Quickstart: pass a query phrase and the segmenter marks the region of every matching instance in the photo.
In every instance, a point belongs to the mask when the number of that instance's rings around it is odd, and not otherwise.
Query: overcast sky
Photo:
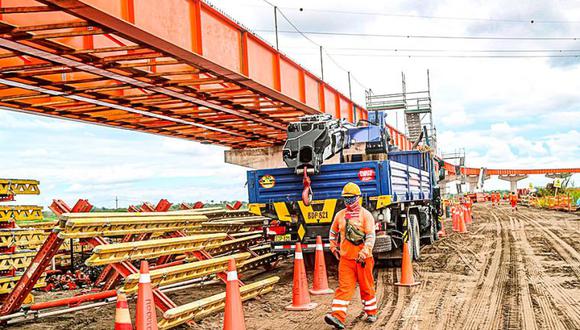
[[[465,148],[468,166],[498,168],[578,167],[580,163],[580,40],[496,40],[441,38],[403,38],[369,37],[368,34],[380,35],[502,37],[580,37],[580,8],[575,1],[520,1],[509,4],[504,1],[298,1],[271,0],[302,31],[359,34],[355,36],[319,34],[309,34],[310,41],[295,33],[280,32],[280,50],[316,74],[321,73],[317,44],[322,45],[331,56],[324,58],[325,79],[348,95],[347,75],[340,67],[351,71],[356,79],[353,83],[353,99],[364,105],[364,88],[370,88],[376,93],[401,92],[401,72],[405,72],[408,90],[426,89],[426,69],[430,70],[434,115],[442,152]],[[4,159],[0,164],[0,177],[33,178],[41,181],[42,197],[20,197],[19,201],[46,205],[54,198],[61,198],[70,203],[78,198],[89,198],[96,206],[114,206],[115,195],[119,197],[121,206],[166,198],[173,202],[204,200],[247,199],[244,168],[224,164],[222,148],[162,137],[38,117],[0,110],[0,148]],[[273,44],[273,8],[262,0],[214,0],[213,4]],[[486,182],[487,188],[507,188],[509,183],[496,180]],[[521,183],[546,184],[547,178],[535,176]],[[282,31],[294,31],[280,16],[278,28]],[[546,55],[577,55],[577,57],[537,57]],[[527,50],[522,53],[506,53],[505,50]],[[395,123],[392,115],[391,122],[403,129],[403,122]],[[555,52],[528,52],[548,49]],[[490,54],[483,50],[502,50]],[[505,56],[536,56],[526,58]]]

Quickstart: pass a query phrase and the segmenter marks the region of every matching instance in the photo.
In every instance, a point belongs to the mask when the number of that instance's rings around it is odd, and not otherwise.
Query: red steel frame
[[[0,8],[0,105],[20,111],[142,131],[240,148],[277,145],[284,141],[287,124],[305,114],[328,113],[352,122],[354,118],[367,119],[367,111],[243,27],[202,1],[165,0],[162,7],[153,1],[115,0],[1,0]]]

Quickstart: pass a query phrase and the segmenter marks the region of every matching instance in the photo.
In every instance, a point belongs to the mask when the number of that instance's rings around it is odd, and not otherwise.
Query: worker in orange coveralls
[[[375,232],[375,222],[372,214],[361,206],[361,188],[354,183],[350,182],[344,186],[342,194],[346,208],[337,213],[331,227],[329,235],[330,245],[330,250],[339,261],[338,273],[339,285],[332,303],[332,313],[325,315],[325,322],[337,329],[344,329],[347,309],[354,294],[358,282],[360,289],[360,294],[363,305],[363,312],[360,317],[370,324],[377,320],[377,303],[375,295],[373,272],[374,263],[372,251],[376,239]]]
[[[511,192],[513,193],[509,196],[509,201],[511,205],[512,209],[512,212],[515,212],[517,209],[517,204],[518,198],[515,192]]]

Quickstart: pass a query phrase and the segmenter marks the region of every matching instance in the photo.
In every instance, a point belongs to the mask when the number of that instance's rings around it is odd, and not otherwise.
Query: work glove
[[[340,260],[340,251],[338,249],[334,249],[332,252],[334,256],[337,260]]]
[[[368,256],[365,250],[363,248],[358,254],[356,261],[360,263],[363,263],[368,257]]]

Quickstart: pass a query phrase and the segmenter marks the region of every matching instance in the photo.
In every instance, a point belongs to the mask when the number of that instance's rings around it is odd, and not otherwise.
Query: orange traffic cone
[[[296,311],[306,311],[314,309],[318,304],[311,302],[310,297],[308,290],[308,286],[302,251],[301,244],[296,242],[294,267],[293,284],[293,289],[292,304],[286,307],[287,310]]]
[[[226,299],[223,329],[226,330],[246,330],[240,291],[235,259],[231,258],[228,263],[226,290]]]
[[[421,283],[414,280],[412,261],[408,245],[409,243],[408,241],[403,244],[403,251],[400,281],[394,284],[400,286],[405,286],[409,287],[418,285]]]
[[[116,330],[131,330],[133,329],[131,321],[130,313],[129,312],[127,299],[125,294],[121,293],[117,293],[117,297],[114,328]]]
[[[321,295],[330,294],[334,293],[334,290],[330,289],[328,285],[327,274],[324,255],[322,239],[321,236],[317,236],[316,241],[315,264],[313,280],[313,287],[310,291],[311,294],[316,295]]]
[[[472,221],[470,214],[469,209],[466,205],[463,210],[464,211],[464,215],[465,223],[470,224]]]
[[[439,218],[439,220],[441,224],[441,229],[437,234],[439,238],[447,236],[446,232],[445,231],[445,226],[444,222],[442,218]]]
[[[138,294],[136,312],[136,330],[158,330],[157,324],[155,304],[151,284],[148,262],[144,260],[145,261],[141,261],[139,282],[138,287]]]
[[[456,230],[460,233],[467,233],[466,223],[465,222],[465,218],[463,213],[462,211],[459,215],[458,220],[458,230]]]

